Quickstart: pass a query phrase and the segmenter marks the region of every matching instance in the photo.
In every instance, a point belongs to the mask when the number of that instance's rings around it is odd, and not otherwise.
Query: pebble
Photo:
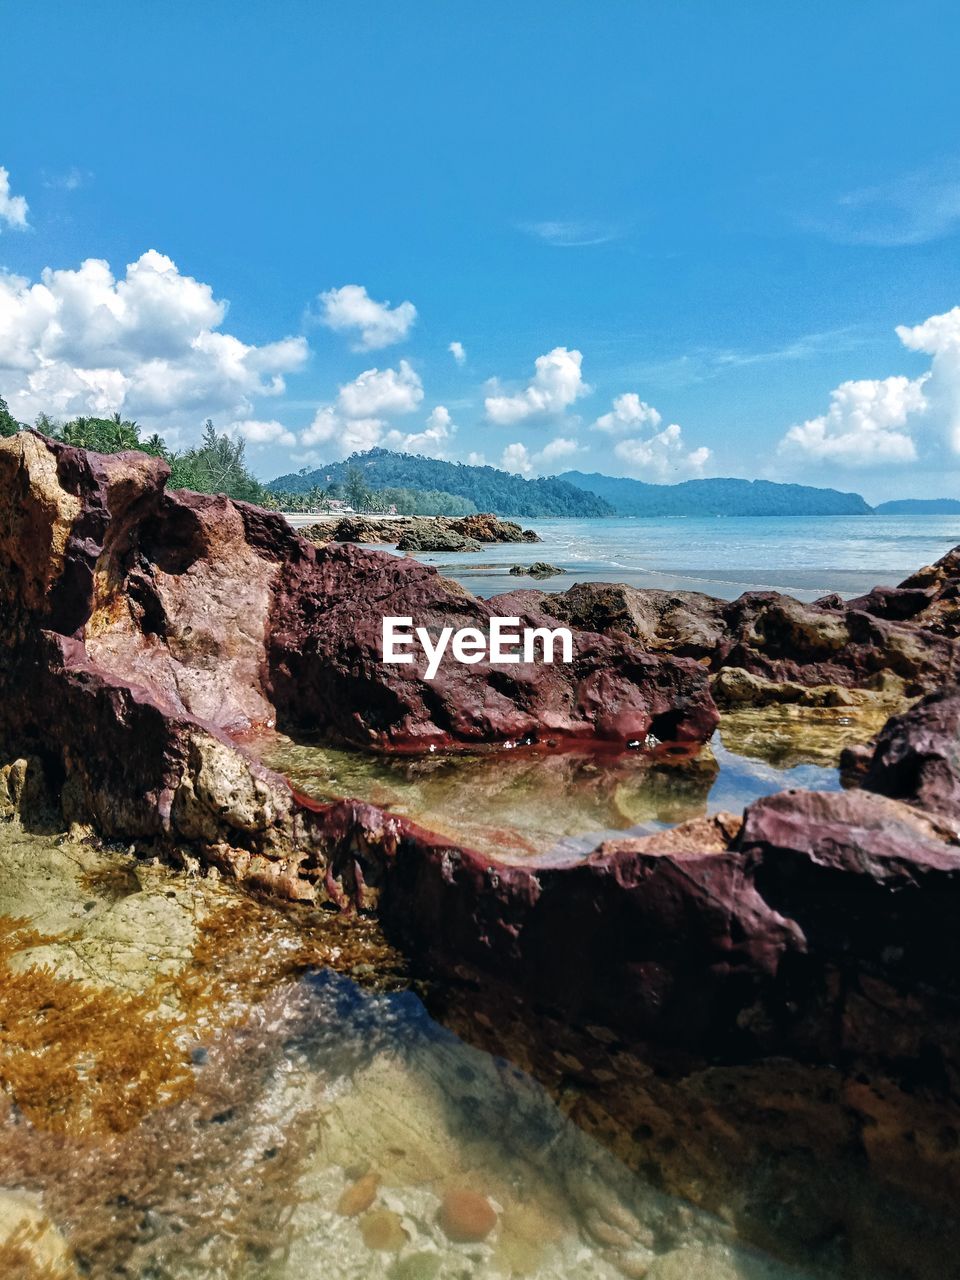
[[[656,1260],[656,1255],[651,1251],[640,1246],[629,1251],[617,1254],[612,1257],[613,1264],[627,1280],[647,1280],[652,1265]]]
[[[341,1215],[347,1217],[353,1217],[369,1209],[376,1196],[380,1180],[378,1175],[374,1173],[367,1173],[345,1188],[340,1197],[337,1204],[337,1212]]]
[[[438,1254],[422,1251],[397,1260],[389,1271],[390,1280],[434,1280],[440,1270],[441,1260]]]
[[[603,1246],[621,1249],[629,1248],[633,1243],[633,1237],[627,1232],[607,1220],[595,1206],[589,1206],[582,1217],[587,1232],[594,1241]]]
[[[408,1237],[402,1225],[400,1215],[386,1209],[378,1209],[367,1212],[360,1221],[360,1230],[365,1244],[370,1250],[398,1251],[407,1243]]]
[[[497,1225],[497,1214],[490,1202],[481,1194],[465,1189],[453,1189],[444,1194],[439,1213],[440,1224],[447,1237],[456,1243],[469,1243],[483,1241]]]

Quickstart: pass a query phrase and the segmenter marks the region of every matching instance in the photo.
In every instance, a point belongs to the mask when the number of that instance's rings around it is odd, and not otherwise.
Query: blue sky
[[[248,437],[250,462],[263,478],[376,442],[464,459],[474,455],[528,474],[578,468],[670,481],[696,474],[766,476],[858,489],[869,497],[957,493],[960,464],[960,94],[954,61],[960,20],[952,3],[574,3],[500,3],[56,4],[4,5],[4,108],[0,137],[0,392],[19,415],[119,409],[187,444],[205,416]]]

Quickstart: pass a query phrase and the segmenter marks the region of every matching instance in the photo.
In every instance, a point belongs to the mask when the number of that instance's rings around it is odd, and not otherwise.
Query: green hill
[[[470,466],[375,448],[314,470],[280,476],[266,486],[274,492],[303,493],[315,488],[346,487],[351,472],[359,471],[367,487],[372,490],[400,489],[441,491],[471,501],[478,510],[505,516],[542,517],[589,517],[614,515],[613,508],[601,498],[559,478],[524,479],[488,466]]]
[[[869,515],[873,510],[859,494],[800,485],[727,478],[690,480],[671,485],[653,484],[632,479],[571,471],[563,474],[560,478],[607,501],[619,515],[659,517],[666,516],[770,516]]]
[[[876,513],[886,515],[960,515],[960,500],[949,498],[937,499],[913,499],[893,500],[878,505],[875,509]]]

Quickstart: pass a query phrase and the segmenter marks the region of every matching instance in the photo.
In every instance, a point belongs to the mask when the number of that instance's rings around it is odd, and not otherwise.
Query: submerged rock
[[[443,1197],[439,1212],[440,1225],[449,1239],[459,1243],[472,1243],[484,1240],[495,1228],[498,1218],[496,1211],[485,1196],[469,1189],[455,1188],[447,1191]]]
[[[514,576],[528,576],[536,578],[545,578],[562,574],[563,570],[544,561],[538,561],[528,566],[517,564],[510,568],[509,573]]]

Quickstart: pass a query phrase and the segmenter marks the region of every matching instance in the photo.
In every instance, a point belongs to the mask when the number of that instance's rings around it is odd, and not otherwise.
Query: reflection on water
[[[558,752],[519,749],[480,755],[390,757],[295,742],[281,735],[261,739],[256,748],[266,764],[284,774],[302,791],[321,802],[345,796],[360,799],[411,818],[446,837],[496,857],[587,851],[612,833],[649,831],[723,809],[738,812],[754,798],[793,786],[824,790],[838,788],[837,769],[802,763],[783,769],[726,749],[720,733],[699,756],[665,759],[639,752],[610,753]]]

